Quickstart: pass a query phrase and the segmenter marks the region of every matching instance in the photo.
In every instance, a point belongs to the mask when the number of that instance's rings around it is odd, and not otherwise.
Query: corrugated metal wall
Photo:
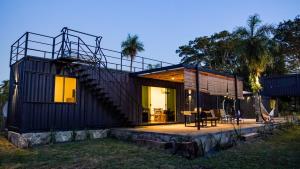
[[[22,73],[17,75],[20,77],[17,85],[13,85],[11,88],[14,93],[12,93],[11,102],[11,106],[9,125],[11,130],[18,130],[14,128],[19,128],[20,132],[46,131],[53,130],[67,130],[91,128],[102,128],[120,125],[119,123],[107,106],[102,103],[93,96],[91,91],[88,90],[77,81],[77,104],[67,103],[54,103],[54,79],[56,74],[69,76],[67,72],[59,69],[57,65],[50,60],[29,57],[25,57],[19,64],[15,64],[12,68],[12,74],[17,71]]]
[[[279,76],[267,77],[262,78],[262,87],[263,85],[262,95],[267,96],[275,97],[286,96],[300,96],[300,74],[292,74],[290,75],[283,75]]]

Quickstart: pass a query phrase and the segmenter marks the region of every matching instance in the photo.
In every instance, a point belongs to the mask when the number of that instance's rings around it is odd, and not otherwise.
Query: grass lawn
[[[182,169],[189,168],[201,168],[198,166],[203,166],[206,168],[223,168],[242,169],[240,168],[251,169],[259,168],[266,169],[295,169],[300,168],[300,126],[294,129],[290,129],[279,133],[266,139],[257,141],[253,143],[246,143],[218,153],[209,157],[198,158],[194,160],[190,160],[174,155],[169,154],[159,150],[150,150],[146,148],[137,146],[133,144],[112,139],[93,140],[80,142],[41,146],[31,149],[24,150],[15,148],[4,138],[0,136],[0,168],[90,168],[130,168],[145,169],[158,168],[165,169],[178,168]]]

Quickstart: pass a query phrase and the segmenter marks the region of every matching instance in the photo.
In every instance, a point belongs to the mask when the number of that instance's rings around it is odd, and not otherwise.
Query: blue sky
[[[102,47],[119,50],[121,41],[125,39],[128,33],[139,35],[140,39],[145,44],[145,51],[139,55],[157,59],[173,63],[177,63],[181,60],[175,52],[179,46],[184,44],[198,36],[209,35],[224,30],[233,30],[235,27],[245,25],[248,16],[256,13],[260,14],[263,21],[272,24],[276,24],[281,21],[295,18],[295,16],[300,14],[300,1],[294,0],[253,0],[249,1],[235,0],[180,0],[116,0],[86,0],[82,1],[78,0],[48,0],[0,0],[0,80],[8,79],[9,75],[9,55],[10,45],[25,32],[28,31],[51,35],[57,35],[63,26],[67,26],[71,28],[103,36]]]

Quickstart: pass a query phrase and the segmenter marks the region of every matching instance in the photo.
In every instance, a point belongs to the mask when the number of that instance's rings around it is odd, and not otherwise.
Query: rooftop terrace
[[[74,30],[64,27],[61,31],[59,35],[55,36],[50,36],[31,32],[27,32],[22,35],[18,40],[11,45],[10,64],[11,65],[23,58],[27,56],[41,57],[43,58],[52,59],[71,58],[83,61],[93,61],[94,56],[98,57],[101,61],[103,66],[104,64],[108,68],[126,71],[130,71],[130,59],[122,54],[122,52],[101,47],[102,36],[98,36]],[[133,61],[132,71],[137,72],[151,69],[155,68],[159,68],[172,65],[172,64],[167,62],[145,57],[137,56]]]

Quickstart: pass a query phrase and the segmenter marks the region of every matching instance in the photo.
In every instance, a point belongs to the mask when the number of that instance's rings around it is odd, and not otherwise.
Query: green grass
[[[246,143],[216,154],[212,156],[203,158],[198,158],[194,160],[190,160],[174,155],[169,154],[159,150],[153,150],[137,146],[133,144],[112,139],[92,140],[80,142],[50,145],[42,146],[24,150],[15,148],[4,138],[0,136],[0,168],[90,168],[126,168],[149,169],[156,168],[167,169],[178,168],[182,169],[189,168],[199,168],[203,166],[207,168],[216,168],[225,169],[229,168],[236,169],[254,169],[258,168],[267,169],[295,169],[300,168],[300,127],[296,127],[279,133],[266,139],[257,141],[253,143]]]

